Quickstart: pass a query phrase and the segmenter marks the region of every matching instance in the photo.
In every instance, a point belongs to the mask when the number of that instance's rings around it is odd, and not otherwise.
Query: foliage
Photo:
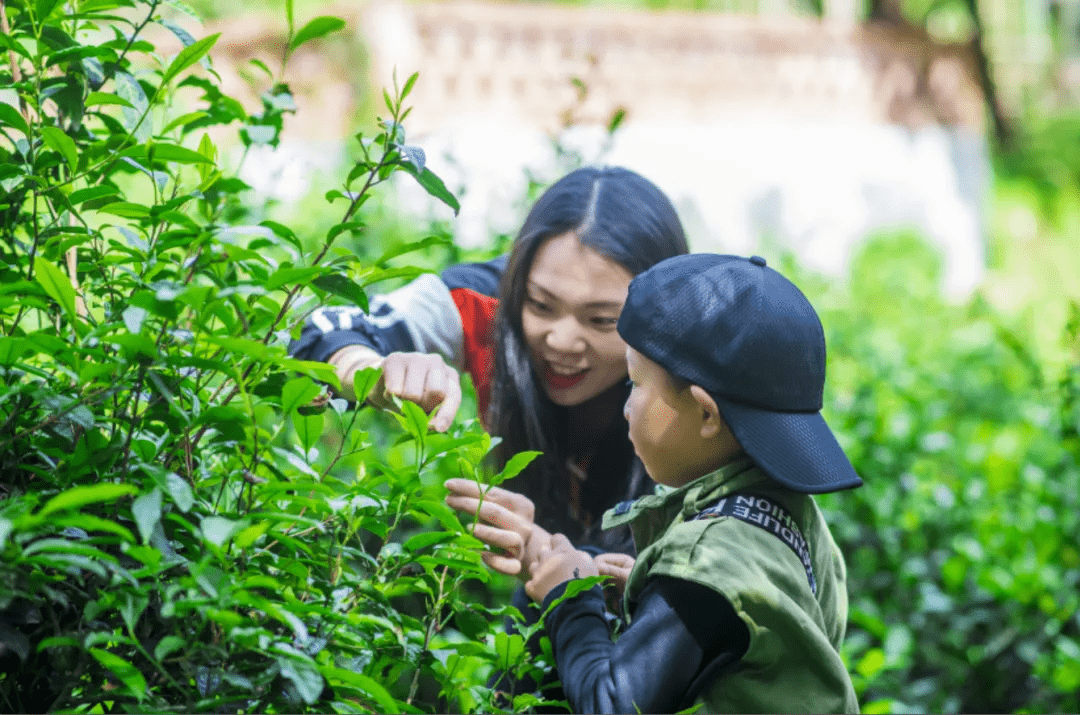
[[[441,480],[450,474],[488,480],[480,464],[492,441],[474,422],[457,425],[452,435],[427,435],[427,416],[412,404],[400,405],[396,448],[376,452],[362,428],[367,411],[328,397],[323,383],[337,384],[329,366],[289,359],[285,349],[311,305],[338,302],[366,306],[365,287],[387,278],[415,276],[421,269],[391,265],[392,259],[431,242],[395,247],[366,265],[336,241],[364,231],[363,208],[376,186],[401,170],[456,210],[456,201],[405,140],[403,103],[416,77],[384,96],[388,115],[371,138],[358,135],[360,157],[341,186],[325,198],[341,218],[310,251],[287,226],[270,221],[248,226],[244,183],[234,176],[212,137],[235,133],[242,145],[275,145],[294,100],[281,76],[253,114],[223,93],[209,58],[216,36],[196,39],[170,19],[179,3],[156,0],[12,0],[0,6],[5,25],[0,88],[0,475],[0,709],[11,711],[355,711],[496,710],[501,706],[483,683],[494,666],[530,671],[488,628],[505,609],[486,607],[469,596],[471,585],[489,579],[477,542],[442,502]],[[297,28],[287,1],[289,37],[281,74],[293,49],[342,26],[336,18],[316,18]],[[144,31],[155,24],[169,29],[183,44],[176,56],[163,57]],[[377,377],[369,371],[358,382],[361,398]],[[320,440],[328,425],[337,438]]]
[[[1033,349],[1028,330],[1003,318],[979,296],[966,305],[946,305],[939,296],[940,262],[929,247],[912,235],[894,235],[871,242],[855,262],[849,291],[819,286],[810,295],[821,306],[829,347],[828,419],[866,484],[854,492],[820,498],[848,562],[851,609],[846,653],[865,712],[1074,712],[1080,709],[1080,594],[1080,555],[1075,536],[1080,530],[1080,402],[1080,305],[1074,303],[1062,347],[1069,351],[1066,369],[1059,371]]]

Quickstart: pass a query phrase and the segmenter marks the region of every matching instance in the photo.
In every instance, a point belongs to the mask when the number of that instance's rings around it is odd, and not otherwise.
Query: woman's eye
[[[610,327],[616,325],[619,319],[612,317],[595,317],[591,319],[592,324],[602,327]]]
[[[550,306],[542,302],[531,297],[526,297],[526,303],[536,310],[542,312],[546,312],[550,311]]]

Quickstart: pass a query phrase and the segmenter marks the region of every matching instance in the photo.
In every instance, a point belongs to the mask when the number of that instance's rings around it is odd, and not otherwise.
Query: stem
[[[439,581],[439,589],[438,596],[433,604],[431,618],[428,622],[425,633],[425,637],[421,655],[428,652],[428,648],[436,630],[439,619],[438,614],[443,604],[445,597],[445,583],[449,567],[444,564]],[[419,664],[414,674],[406,704],[411,705],[419,686],[419,680],[421,672],[421,668]]]
[[[158,5],[160,4],[160,0],[151,0],[150,7],[150,11],[145,19],[138,26],[134,27],[132,34],[127,44],[115,63],[117,67],[121,66],[126,55],[130,50],[140,33],[151,21]]]

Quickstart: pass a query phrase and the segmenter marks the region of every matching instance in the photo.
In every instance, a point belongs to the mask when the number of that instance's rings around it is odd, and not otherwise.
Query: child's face
[[[624,409],[624,414],[629,423],[629,433],[636,452],[651,478],[658,483],[677,488],[701,475],[694,473],[692,466],[694,456],[700,449],[699,429],[693,417],[700,411],[700,407],[690,394],[689,388],[677,391],[665,369],[629,346],[626,351],[628,370],[633,387]]]
[[[679,487],[719,468],[741,455],[742,449],[720,413],[714,400],[701,387],[690,385],[678,389],[666,369],[628,346],[625,354],[633,388],[624,408],[624,414],[629,423],[629,436],[650,477],[658,483],[673,487]]]
[[[578,406],[626,378],[625,343],[616,331],[616,324],[633,275],[618,263],[581,244],[572,232],[548,240],[538,249],[529,273],[522,319],[523,330],[538,381],[549,398],[559,406]]]

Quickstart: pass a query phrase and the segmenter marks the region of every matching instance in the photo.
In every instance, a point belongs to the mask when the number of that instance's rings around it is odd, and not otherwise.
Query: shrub
[[[244,183],[230,173],[206,129],[229,126],[244,144],[278,144],[283,117],[294,106],[287,84],[279,80],[264,96],[260,113],[250,114],[221,90],[208,56],[217,36],[196,39],[170,20],[162,0],[12,0],[1,6],[5,63],[0,66],[0,453],[0,706],[7,711],[401,711],[498,709],[483,681],[494,666],[529,670],[513,640],[488,632],[503,611],[471,600],[463,585],[489,579],[476,542],[442,501],[441,479],[449,473],[487,479],[479,466],[492,441],[473,421],[446,435],[426,434],[427,416],[412,404],[400,405],[397,462],[383,460],[358,425],[366,415],[325,392],[336,380],[329,366],[290,359],[285,348],[311,304],[339,301],[366,306],[366,286],[421,270],[387,262],[433,240],[394,248],[368,266],[334,241],[363,231],[363,207],[377,185],[403,170],[452,207],[457,203],[425,165],[423,153],[405,143],[403,103],[416,76],[384,98],[388,114],[371,138],[358,135],[360,159],[328,201],[341,218],[312,251],[286,226],[270,221],[245,225]],[[337,18],[319,17],[296,29],[288,1],[289,52],[344,25]],[[169,28],[184,44],[176,57],[161,58],[143,30],[154,24]],[[369,371],[358,382],[360,398],[378,376]],[[193,106],[177,99],[180,90],[197,98]],[[527,455],[494,481],[520,470]],[[329,425],[340,437],[319,442]]]

